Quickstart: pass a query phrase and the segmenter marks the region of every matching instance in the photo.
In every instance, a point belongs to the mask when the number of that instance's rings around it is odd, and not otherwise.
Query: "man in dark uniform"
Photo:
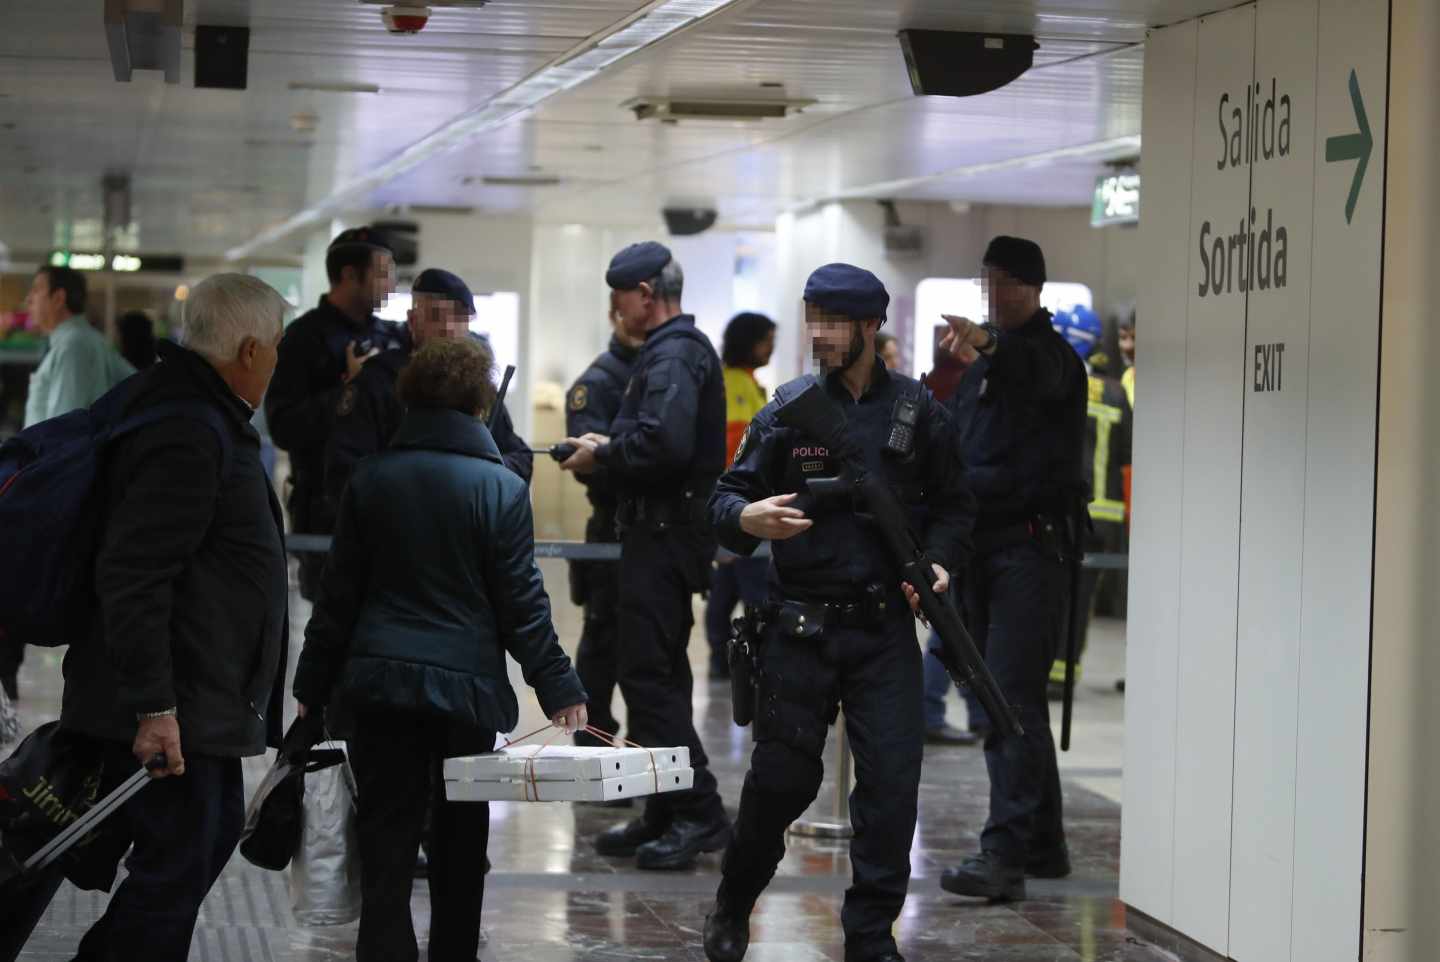
[[[711,962],[739,962],[748,947],[748,916],[783,855],[785,830],[813,801],[821,784],[826,731],[842,705],[859,776],[851,799],[855,834],[851,848],[853,879],[842,910],[847,962],[899,961],[892,929],[906,898],[923,754],[922,665],[912,612],[901,589],[898,566],[880,535],[856,514],[853,504],[807,504],[806,480],[837,475],[843,466],[836,452],[778,421],[777,411],[817,379],[846,412],[853,447],[909,508],[942,594],[949,588],[949,570],[964,565],[973,513],[958,457],[958,439],[948,415],[919,382],[889,369],[876,355],[875,336],[885,317],[889,296],[875,275],[844,263],[816,269],[805,286],[805,319],[820,372],[784,384],[751,423],[730,470],[721,478],[709,508],[723,546],[747,555],[765,538],[772,542],[770,596],[760,648],[760,684],[755,716],[755,747],[713,912],[705,925],[705,949]],[[886,449],[896,415],[908,403],[917,411],[914,435],[904,451]]]
[[[622,534],[619,622],[619,684],[626,703],[631,740],[646,746],[687,746],[695,774],[693,790],[649,796],[643,816],[602,834],[595,843],[600,854],[636,858],[641,869],[680,869],[692,866],[700,853],[721,850],[730,839],[730,826],[693,721],[693,677],[686,651],[693,619],[691,595],[706,588],[716,545],[704,509],[725,462],[725,402],[720,358],[691,315],[681,313],[682,271],[668,249],[654,241],[627,247],[612,259],[606,280],[627,333],[645,338],[619,412],[608,434],[592,433],[568,440],[578,451],[560,467],[582,474],[602,467],[613,480],[619,499],[618,520]]]
[[[574,662],[589,698],[590,725],[613,734],[619,729],[611,707],[618,674],[617,640],[620,584],[619,566],[613,562],[571,561],[570,569],[572,601],[584,607],[583,627]],[[642,341],[626,334],[617,314],[611,310],[612,337],[606,351],[597,357],[566,393],[566,433],[574,438],[591,433],[608,436],[619,409]],[[584,486],[593,511],[586,524],[586,543],[615,543],[619,539],[616,530],[617,493],[613,479],[603,469],[576,476]],[[600,745],[602,740],[582,731],[575,736],[577,745]]]
[[[324,484],[325,448],[343,387],[360,373],[365,363],[379,352],[408,343],[405,327],[376,318],[373,313],[395,288],[394,256],[384,235],[367,227],[342,232],[331,243],[325,259],[330,288],[315,308],[292,322],[281,341],[274,378],[265,399],[266,422],[274,444],[290,453],[292,486],[286,503],[294,533],[329,534],[334,526],[336,504],[327,495]],[[313,600],[324,561],[324,554],[300,555],[300,586],[303,597]]]
[[[344,387],[337,403],[335,424],[325,449],[325,482],[328,495],[336,503],[361,459],[387,449],[405,413],[395,390],[399,374],[422,343],[431,339],[457,339],[472,336],[468,327],[475,310],[473,296],[464,281],[448,271],[432,268],[421,272],[412,286],[412,307],[408,315],[409,338],[404,345],[382,352],[366,364],[360,374]],[[502,406],[493,435],[504,462],[511,471],[529,482],[533,472],[533,456],[528,446],[517,435],[507,410]]]
[[[991,241],[983,260],[983,282],[992,323],[983,325],[949,315],[945,349],[974,348],[981,355],[967,371],[955,398],[962,411],[962,450],[967,480],[979,503],[974,539],[975,556],[964,586],[967,623],[1007,701],[1014,707],[1026,732],[1022,738],[987,737],[985,748],[991,787],[990,815],[982,834],[980,854],[943,873],[942,888],[956,894],[995,899],[1024,898],[1026,874],[1052,879],[1070,874],[1062,817],[1061,792],[1046,695],[1048,673],[1065,636],[1071,562],[1078,547],[1086,490],[1082,461],[1088,385],[1083,365],[1071,346],[1052,328],[1051,316],[1038,301],[1047,274],[1040,246],[1028,240],[1001,236]]]

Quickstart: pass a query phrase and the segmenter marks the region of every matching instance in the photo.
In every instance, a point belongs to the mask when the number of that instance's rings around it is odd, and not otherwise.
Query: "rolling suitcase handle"
[[[149,772],[167,767],[167,761],[163,755],[155,755],[146,764],[144,768],[134,773],[118,787],[26,860],[22,870],[27,874],[43,870],[64,854],[69,848],[136,794],[150,779]]]

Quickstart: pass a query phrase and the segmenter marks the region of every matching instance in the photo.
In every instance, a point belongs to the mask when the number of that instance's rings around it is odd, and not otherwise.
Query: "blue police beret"
[[[424,293],[444,297],[461,303],[471,315],[475,314],[475,307],[473,297],[467,285],[457,275],[441,269],[432,268],[424,271],[416,278],[412,286],[412,294]]]
[[[350,247],[364,247],[393,254],[393,248],[387,235],[383,232],[370,227],[360,227],[344,231],[335,237],[328,246],[327,250]]]
[[[869,271],[845,263],[831,263],[816,269],[807,280],[803,296],[804,301],[827,311],[846,315],[856,320],[885,319],[890,296],[881,281]]]
[[[673,258],[671,251],[659,242],[648,241],[627,246],[612,258],[605,279],[608,286],[616,290],[631,290],[659,275]]]

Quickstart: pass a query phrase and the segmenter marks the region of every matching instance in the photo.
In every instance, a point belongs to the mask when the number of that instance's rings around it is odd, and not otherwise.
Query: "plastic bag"
[[[354,780],[342,751],[324,750],[312,753],[303,778],[303,812],[300,842],[289,869],[293,912],[298,923],[309,926],[340,925],[355,921],[361,911],[361,882]]]

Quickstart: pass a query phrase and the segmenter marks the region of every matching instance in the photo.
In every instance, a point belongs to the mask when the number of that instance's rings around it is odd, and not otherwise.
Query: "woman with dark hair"
[[[727,464],[733,461],[735,453],[750,422],[766,403],[766,392],[754,377],[755,370],[768,364],[774,349],[776,324],[764,314],[744,311],[732,318],[724,331],[721,352],[727,411]],[[721,548],[715,568],[706,608],[707,638],[711,649],[710,676],[712,680],[729,679],[727,644],[730,633],[730,617],[737,602],[760,604],[765,601],[767,562],[764,558],[737,557]]]
[[[491,751],[498,732],[511,731],[519,721],[517,699],[508,681],[505,655],[513,656],[552,722],[569,733],[585,728],[587,696],[552,627],[550,605],[533,554],[533,522],[526,482],[506,468],[482,417],[496,402],[491,356],[481,344],[467,339],[426,341],[400,375],[396,391],[407,412],[389,449],[360,463],[342,495],[335,534],[293,685],[302,718],[327,706],[333,694],[353,722],[349,748],[359,794],[358,835],[362,877],[362,908],[356,952],[358,962],[415,962],[418,952],[410,909],[412,878],[428,809],[432,828],[428,877],[432,901],[429,959],[473,961],[478,948],[489,826],[488,804],[445,800],[442,776],[443,758]]]
[[[154,323],[145,311],[131,311],[121,316],[118,321],[119,353],[139,372],[154,365],[157,357]]]

